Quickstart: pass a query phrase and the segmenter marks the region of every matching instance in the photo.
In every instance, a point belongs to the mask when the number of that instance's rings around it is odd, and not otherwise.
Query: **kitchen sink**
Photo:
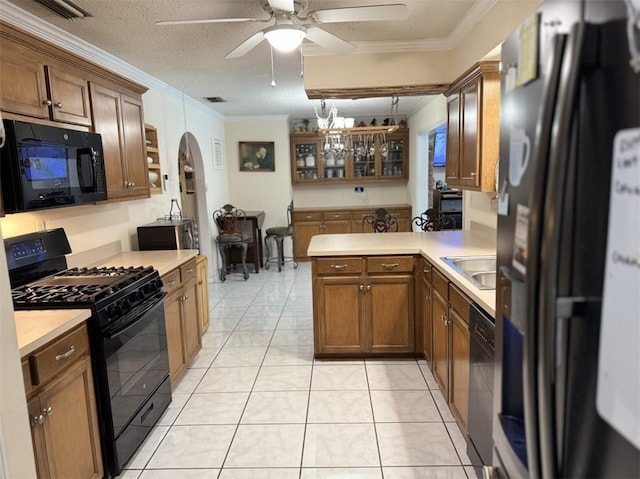
[[[483,290],[496,289],[496,255],[490,255],[488,256],[469,256],[447,257],[441,257],[445,262],[471,282],[478,288]]]

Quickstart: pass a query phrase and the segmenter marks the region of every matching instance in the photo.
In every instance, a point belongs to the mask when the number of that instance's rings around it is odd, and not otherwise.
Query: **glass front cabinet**
[[[409,129],[399,129],[392,133],[373,133],[354,130],[348,134],[321,137],[318,133],[294,134],[290,136],[292,184],[303,184],[378,181],[406,181],[408,177]]]

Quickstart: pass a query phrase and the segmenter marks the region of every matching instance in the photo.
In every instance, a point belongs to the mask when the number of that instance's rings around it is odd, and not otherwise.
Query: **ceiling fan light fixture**
[[[306,36],[306,32],[303,28],[298,26],[285,24],[286,25],[276,25],[264,30],[264,36],[273,48],[282,52],[289,52],[298,48]]]

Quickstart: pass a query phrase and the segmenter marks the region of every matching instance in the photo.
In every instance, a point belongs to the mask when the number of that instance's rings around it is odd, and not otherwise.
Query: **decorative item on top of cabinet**
[[[37,473],[39,478],[60,478],[97,479],[103,477],[103,467],[95,397],[86,324],[84,323],[54,340],[22,359],[22,366]]]
[[[314,258],[312,267],[314,306],[314,340],[316,357],[326,357],[340,355],[360,356],[366,354],[414,353],[414,280],[413,276],[414,256],[376,256],[372,257],[346,257]]]
[[[145,124],[146,153],[147,155],[146,159],[148,171],[149,183],[151,194],[160,194],[163,192],[162,183],[162,174],[160,165],[157,129],[153,126],[149,124]]]
[[[456,80],[445,94],[448,98],[447,145],[446,181],[448,185],[463,189],[479,191],[495,191],[495,166],[498,159],[499,136],[500,92],[499,61],[488,61],[478,63]]]
[[[375,133],[358,133],[359,128],[355,128],[346,136],[339,140],[333,140],[329,137],[320,137],[316,134],[294,134],[290,135],[292,179],[292,184],[317,184],[374,181],[405,181],[408,177],[409,129],[399,129],[391,133],[385,133],[384,129]]]

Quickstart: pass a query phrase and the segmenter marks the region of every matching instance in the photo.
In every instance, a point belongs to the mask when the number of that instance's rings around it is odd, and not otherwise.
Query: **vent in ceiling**
[[[206,97],[207,100],[212,103],[218,103],[227,102],[221,97],[217,96],[215,97]]]
[[[38,3],[49,9],[61,17],[68,19],[91,17],[91,14],[68,0],[34,0]]]

